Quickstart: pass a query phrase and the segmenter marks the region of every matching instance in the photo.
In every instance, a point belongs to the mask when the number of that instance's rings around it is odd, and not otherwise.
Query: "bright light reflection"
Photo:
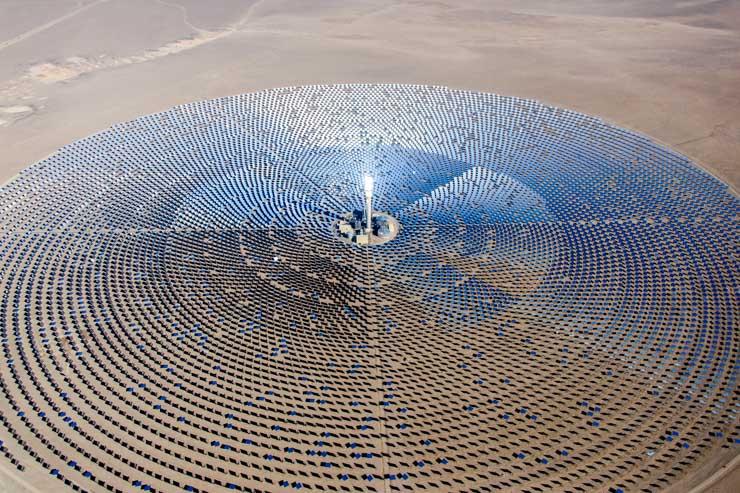
[[[365,174],[367,175],[364,175],[364,188],[365,194],[371,194],[373,189],[374,181],[373,177],[370,175]]]

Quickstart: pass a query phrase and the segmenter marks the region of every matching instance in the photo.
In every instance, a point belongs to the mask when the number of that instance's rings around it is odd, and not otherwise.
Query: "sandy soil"
[[[526,97],[597,116],[648,135],[693,158],[736,189],[740,188],[740,1],[734,0],[443,0],[396,1],[386,0],[208,0],[37,0],[0,0],[0,183],[61,146],[119,122],[188,102],[280,86],[341,82],[395,82],[433,84]],[[721,481],[739,481],[736,471]]]

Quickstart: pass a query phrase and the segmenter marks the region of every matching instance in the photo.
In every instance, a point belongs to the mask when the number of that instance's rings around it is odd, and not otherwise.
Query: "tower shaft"
[[[369,175],[364,175],[364,187],[365,209],[365,219],[366,229],[365,227],[366,234],[371,235],[372,233],[372,221],[373,213],[372,209],[373,181],[373,177]]]

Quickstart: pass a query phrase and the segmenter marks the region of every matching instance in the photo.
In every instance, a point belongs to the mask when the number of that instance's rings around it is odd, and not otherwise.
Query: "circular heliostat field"
[[[687,488],[738,454],[736,294],[739,204],[729,188],[682,157],[637,134],[580,114],[521,99],[435,87],[394,85],[338,85],[279,89],[185,105],[119,125],[72,144],[26,170],[1,189],[2,364],[0,368],[0,465],[22,483],[43,492],[68,487],[89,491],[406,491],[652,491]],[[375,178],[374,207],[398,220],[397,236],[386,243],[361,247],[338,238],[336,221],[363,206],[362,175]]]

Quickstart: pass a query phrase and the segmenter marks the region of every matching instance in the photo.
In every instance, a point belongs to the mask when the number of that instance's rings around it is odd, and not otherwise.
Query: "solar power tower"
[[[363,186],[365,205],[365,217],[366,227],[369,233],[372,234],[372,225],[373,211],[372,207],[373,187],[374,181],[371,175],[365,174],[363,177]]]

